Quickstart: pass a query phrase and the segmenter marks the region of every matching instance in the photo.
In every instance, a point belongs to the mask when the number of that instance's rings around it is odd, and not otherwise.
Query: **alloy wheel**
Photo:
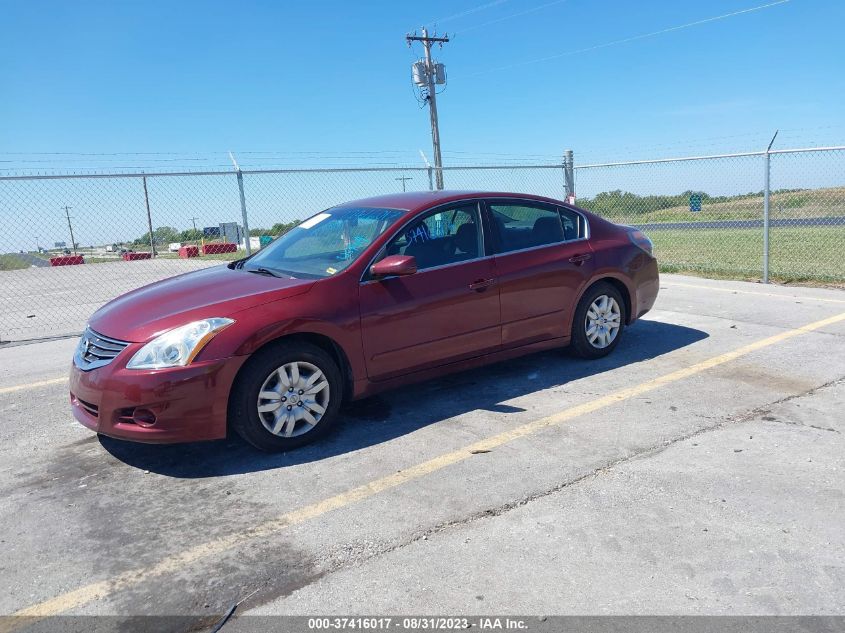
[[[621,324],[621,310],[617,301],[612,297],[603,294],[595,298],[586,313],[585,324],[586,337],[592,347],[599,349],[606,348],[614,341],[619,332]]]
[[[285,437],[297,437],[309,432],[320,422],[328,407],[330,396],[329,382],[321,370],[313,364],[302,361],[293,361],[285,364],[273,371],[265,380],[258,394],[257,407],[259,418],[266,429],[275,435]]]

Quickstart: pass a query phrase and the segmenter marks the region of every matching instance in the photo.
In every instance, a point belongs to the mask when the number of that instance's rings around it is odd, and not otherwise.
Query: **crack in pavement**
[[[314,577],[313,581],[301,585],[297,590],[305,587],[333,574],[368,562],[378,557],[393,553],[420,541],[425,541],[432,536],[481,521],[501,516],[513,510],[575,486],[584,481],[597,478],[618,466],[632,461],[656,457],[675,445],[724,428],[750,422],[769,413],[772,408],[794,400],[809,397],[822,390],[845,383],[845,375],[802,392],[781,398],[736,415],[720,419],[717,423],[699,429],[610,461],[583,474],[572,478],[553,487],[492,508],[472,513],[464,517],[440,523],[399,542],[382,542],[382,547],[376,542],[368,542],[365,546],[357,547],[353,541],[321,557],[330,564]],[[774,421],[790,426],[810,428],[818,430],[840,432],[832,428],[825,428],[763,417],[766,422]],[[248,605],[250,610],[279,597],[277,593],[273,598],[262,600],[260,596],[256,596],[257,600]],[[346,554],[346,559],[336,560],[338,554]],[[708,416],[698,416],[704,419],[715,419]]]

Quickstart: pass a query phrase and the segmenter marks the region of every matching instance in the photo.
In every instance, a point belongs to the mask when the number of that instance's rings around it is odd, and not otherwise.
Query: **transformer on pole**
[[[438,118],[436,100],[436,85],[446,85],[446,69],[442,63],[435,63],[431,57],[431,43],[439,43],[441,47],[450,40],[447,35],[440,37],[428,35],[427,29],[423,27],[421,36],[414,34],[405,36],[409,46],[415,41],[421,42],[424,49],[424,58],[412,64],[412,79],[414,84],[420,88],[424,99],[428,104],[429,108],[435,172],[436,188],[440,190],[444,189]]]

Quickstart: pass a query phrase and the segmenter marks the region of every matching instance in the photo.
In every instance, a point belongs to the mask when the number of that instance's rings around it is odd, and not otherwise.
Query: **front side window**
[[[462,262],[478,258],[483,254],[481,226],[477,205],[471,204],[461,206],[442,208],[415,220],[407,225],[386,247],[384,255],[406,255],[415,257],[418,270]]]
[[[550,205],[521,202],[492,202],[488,205],[497,236],[497,252],[502,253],[554,244],[578,238],[580,229],[578,215],[565,209]]]
[[[334,275],[351,265],[369,245],[404,214],[402,210],[379,208],[333,208],[309,218],[279,238],[244,263],[244,270],[257,270],[261,268],[280,274],[300,278],[322,278]]]

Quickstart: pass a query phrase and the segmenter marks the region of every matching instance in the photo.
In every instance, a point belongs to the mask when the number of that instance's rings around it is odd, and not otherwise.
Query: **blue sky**
[[[767,0],[712,0],[704,1],[476,0],[412,2],[156,1],[4,1],[0,32],[0,72],[2,76],[0,155],[5,170],[46,167],[227,166],[226,150],[234,150],[246,165],[417,163],[420,147],[430,155],[428,116],[415,102],[409,66],[420,51],[407,48],[404,33],[426,24],[455,36],[436,56],[448,66],[449,84],[439,100],[445,164],[514,158],[549,160],[572,147],[579,162],[760,149],[780,127],[779,147],[845,143],[845,55],[842,44],[845,3],[838,0],[794,0],[768,8],[650,37],[534,63],[522,62],[583,49],[765,4]],[[42,156],[35,152],[72,152],[62,156]],[[121,156],[89,157],[85,153],[115,153]],[[158,157],[132,152],[174,152]]]

